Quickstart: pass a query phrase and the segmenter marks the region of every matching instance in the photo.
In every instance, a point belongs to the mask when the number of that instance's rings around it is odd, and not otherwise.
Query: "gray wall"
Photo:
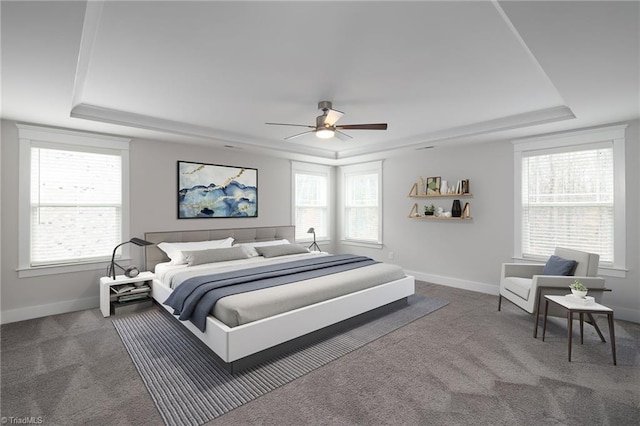
[[[383,161],[384,248],[380,250],[336,244],[336,251],[366,254],[380,260],[397,263],[421,279],[437,283],[489,293],[497,294],[500,264],[511,261],[513,241],[513,152],[510,142],[424,150],[388,158]],[[231,150],[135,139],[131,145],[131,236],[141,236],[147,231],[287,225],[292,224],[290,162],[286,160]],[[17,275],[17,175],[18,153],[17,130],[13,122],[2,121],[1,176],[2,191],[1,301],[2,319],[34,317],[98,306],[98,281],[104,270],[19,279]],[[259,217],[254,219],[176,220],[176,160],[197,161],[259,168]],[[627,131],[627,275],[624,279],[607,277],[607,287],[614,289],[604,297],[604,303],[616,309],[616,317],[640,322],[640,242],[639,173],[637,165],[640,158],[638,120]],[[464,178],[470,179],[473,198],[460,200],[470,202],[473,220],[468,222],[415,220],[406,217],[415,201],[422,207],[428,200],[414,200],[406,197],[417,177],[439,176],[452,182]],[[450,209],[453,198],[443,198],[434,203]],[[140,263],[140,249],[131,247],[134,262]],[[394,259],[389,260],[389,252],[393,252]],[[336,230],[340,224],[336,215]]]
[[[513,262],[513,145],[508,142],[424,150],[386,159],[383,163],[383,249],[374,249],[338,244],[338,251],[367,255],[382,261],[397,263],[421,280],[498,295],[501,262]],[[606,286],[613,291],[604,295],[603,303],[615,309],[618,318],[640,322],[640,266],[639,209],[640,181],[638,166],[640,137],[637,119],[627,128],[626,147],[627,224],[626,261],[628,271],[625,278],[606,277]],[[408,219],[408,214],[413,203],[417,201],[421,212],[424,205],[433,202],[450,210],[453,198],[428,199],[411,199],[406,196],[419,176],[440,176],[450,182],[460,179],[470,179],[471,198],[460,198],[461,202],[470,202],[473,220],[466,222]],[[393,261],[388,257],[393,252]]]
[[[131,144],[130,153],[131,174],[130,185],[130,226],[131,236],[143,237],[144,231],[185,230],[283,225],[291,225],[291,181],[289,160],[251,154],[238,150],[216,149],[199,146],[134,139]],[[105,268],[90,271],[25,278],[19,278],[16,270],[18,263],[18,136],[14,121],[2,121],[2,138],[1,149],[2,219],[0,308],[2,312],[2,322],[6,322],[76,310],[97,307],[99,303],[99,278],[105,275]],[[259,217],[242,219],[202,219],[178,220],[176,200],[176,173],[178,160],[192,161],[257,168],[259,185]],[[131,245],[132,264],[141,265],[142,250]]]

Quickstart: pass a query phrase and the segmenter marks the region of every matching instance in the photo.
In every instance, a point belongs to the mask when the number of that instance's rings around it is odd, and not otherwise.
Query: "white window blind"
[[[350,240],[381,244],[381,196],[380,192],[381,170],[381,163],[369,164],[365,165],[355,166],[347,166],[343,168],[344,214],[344,240]]]
[[[612,143],[575,147],[562,151],[534,151],[523,153],[522,162],[522,257],[533,257],[548,256],[558,246],[581,250],[600,254],[601,263],[612,264],[614,257],[614,155]]]
[[[19,254],[19,277],[102,268],[102,262],[110,260],[113,248],[124,240],[128,232],[128,173],[129,139],[67,130],[28,125],[17,123],[20,141]],[[129,255],[125,245],[122,255]]]
[[[31,156],[32,163],[31,186],[31,266],[84,261],[109,257],[113,249],[121,240],[121,207],[122,193],[121,174],[121,156],[99,153],[32,147]]]
[[[312,240],[313,236],[307,233],[309,228],[314,228],[318,240],[328,240],[330,235],[329,204],[330,198],[329,194],[330,188],[330,167],[301,163],[293,163],[294,193],[295,239],[299,241]]]
[[[295,178],[296,216],[295,224],[296,226],[296,240],[300,240],[309,239],[308,228],[314,227],[317,239],[324,239],[328,238],[328,231],[327,176],[297,173]]]

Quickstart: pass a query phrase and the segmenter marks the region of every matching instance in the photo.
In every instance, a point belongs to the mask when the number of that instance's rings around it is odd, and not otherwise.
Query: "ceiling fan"
[[[315,133],[316,137],[323,139],[327,139],[335,136],[344,137],[351,139],[353,137],[340,130],[387,130],[387,123],[367,124],[354,124],[336,125],[336,123],[345,113],[332,109],[331,101],[320,101],[317,108],[324,112],[316,118],[316,126],[308,125],[281,123],[273,123],[269,122],[264,124],[271,125],[277,125],[303,127],[313,129],[284,138],[286,140],[293,139],[309,133]]]

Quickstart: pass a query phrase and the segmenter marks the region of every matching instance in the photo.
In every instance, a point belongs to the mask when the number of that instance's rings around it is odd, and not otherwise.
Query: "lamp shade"
[[[307,233],[315,233],[315,231],[313,227],[312,227],[308,229]]]
[[[115,247],[113,251],[112,256],[107,275],[112,277],[115,281],[116,277],[115,267],[117,267],[125,271],[126,276],[129,270],[135,270],[135,275],[137,275],[138,271],[136,267],[131,267],[127,269],[124,268],[115,262],[115,257],[117,249],[124,244],[131,243],[138,246],[147,246],[155,244],[142,239],[133,237],[129,240],[119,244]]]
[[[142,239],[133,237],[128,241],[138,246],[147,246],[155,244]]]
[[[333,129],[327,128],[321,128],[323,129],[319,129],[315,132],[317,137],[321,139],[328,139],[333,137],[335,133]]]

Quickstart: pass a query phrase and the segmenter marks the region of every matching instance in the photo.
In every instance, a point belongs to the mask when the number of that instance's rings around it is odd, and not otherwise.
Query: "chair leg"
[[[501,307],[502,297],[500,294],[499,296],[498,311],[501,311]]]

